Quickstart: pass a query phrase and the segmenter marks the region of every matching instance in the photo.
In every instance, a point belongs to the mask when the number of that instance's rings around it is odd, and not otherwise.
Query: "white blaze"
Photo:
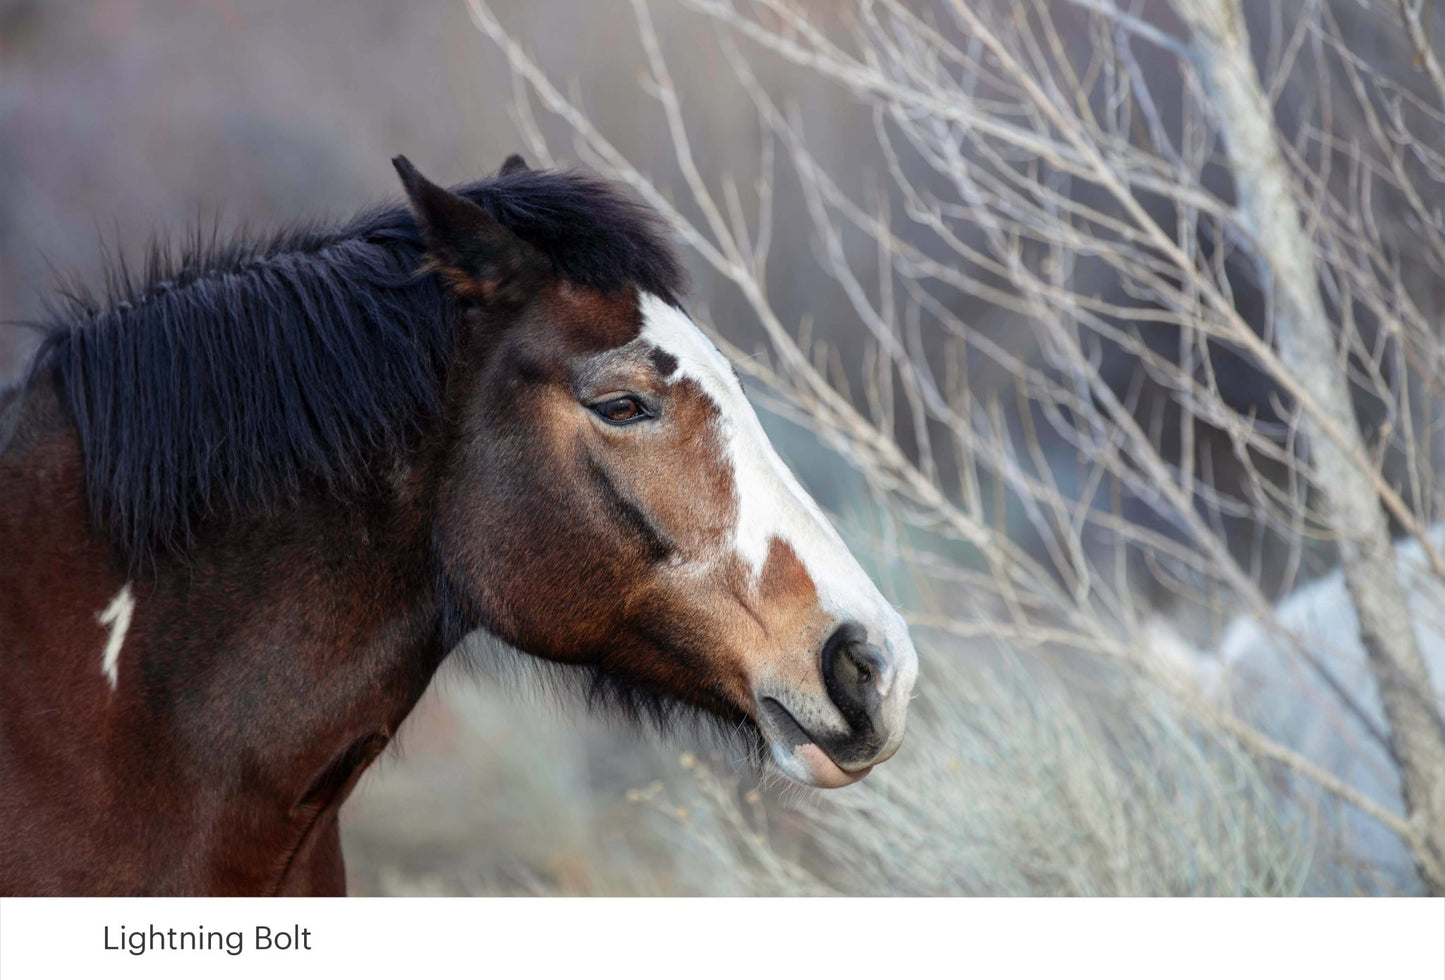
[[[99,623],[109,629],[109,637],[103,653],[102,664],[102,673],[107,679],[112,690],[117,689],[118,679],[118,658],[132,619],[135,606],[131,590],[131,585],[128,581],[98,616]]]
[[[733,470],[738,512],[734,541],[735,551],[750,565],[755,581],[761,572],[774,537],[789,545],[814,581],[821,606],[840,621],[857,620],[892,648],[895,657],[912,660],[912,648],[900,615],[882,596],[822,512],[774,450],[728,361],[684,313],[653,295],[644,293],[639,304],[643,319],[642,339],[677,358],[679,373],[697,383],[718,407],[720,432]],[[906,673],[916,669],[914,663],[895,664]]]

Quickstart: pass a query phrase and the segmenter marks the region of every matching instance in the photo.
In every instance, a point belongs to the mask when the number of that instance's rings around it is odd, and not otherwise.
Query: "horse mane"
[[[102,291],[65,287],[40,324],[46,335],[29,377],[51,367],[80,434],[91,513],[136,569],[161,554],[184,555],[191,547],[198,520],[274,506],[314,480],[341,494],[360,486],[369,460],[405,450],[440,408],[457,315],[454,299],[435,274],[420,272],[425,258],[415,221],[404,205],[389,205],[361,214],[341,227],[299,226],[262,239],[242,233],[226,242],[194,232],[179,250],[154,242],[138,274],[121,261],[108,263]],[[521,170],[454,188],[551,259],[558,277],[611,294],[631,284],[675,304],[686,283],[659,217],[609,184],[578,173]]]

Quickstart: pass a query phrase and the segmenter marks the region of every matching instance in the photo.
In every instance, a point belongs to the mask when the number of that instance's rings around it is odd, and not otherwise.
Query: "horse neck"
[[[8,556],[0,573],[0,703],[7,705],[0,742],[0,821],[49,855],[60,890],[256,892],[284,887],[316,848],[334,847],[335,810],[426,688],[442,656],[430,553],[425,476],[399,468],[392,494],[379,490],[344,504],[324,492],[304,492],[300,501],[264,515],[210,523],[186,560],[162,560],[149,575],[127,576],[86,521],[79,440],[43,392],[25,424],[28,433],[0,462],[0,550]],[[0,881],[16,870],[0,866]]]

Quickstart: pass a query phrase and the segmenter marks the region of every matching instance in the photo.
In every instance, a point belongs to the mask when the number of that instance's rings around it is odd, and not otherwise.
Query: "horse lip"
[[[764,696],[759,701],[762,727],[770,742],[780,744],[793,753],[806,746],[812,746],[824,755],[835,766],[844,773],[861,778],[869,772],[878,760],[849,768],[838,761],[805,729],[779,700],[771,696]]]
[[[775,698],[768,696],[760,699],[759,705],[766,722],[765,727],[774,737],[770,740],[781,742],[791,749],[807,744],[816,744],[814,740],[788,710]]]

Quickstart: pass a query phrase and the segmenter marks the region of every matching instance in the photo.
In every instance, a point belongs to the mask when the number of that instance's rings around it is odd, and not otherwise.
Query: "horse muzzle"
[[[758,693],[756,715],[776,767],[795,782],[822,788],[838,788],[858,781],[896,752],[903,738],[907,709],[917,672],[917,655],[900,622],[891,629],[870,631],[860,623],[849,621],[837,626],[822,644],[817,663],[821,691],[776,690]]]

